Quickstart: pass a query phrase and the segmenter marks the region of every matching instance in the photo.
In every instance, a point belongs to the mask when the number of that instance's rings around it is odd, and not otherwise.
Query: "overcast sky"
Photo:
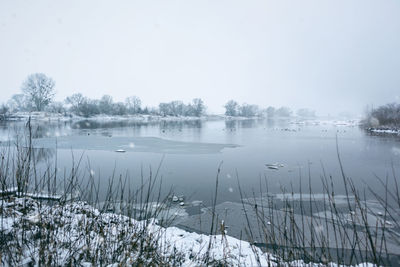
[[[6,101],[14,94],[19,93],[21,84],[28,74],[42,72],[56,80],[57,101],[79,91],[88,97],[99,98],[105,94],[113,95],[114,100],[123,101],[127,96],[136,95],[142,99],[143,104],[153,106],[160,102],[179,99],[186,102],[196,97],[203,98],[210,112],[222,112],[224,103],[230,99],[259,105],[265,107],[286,105],[294,108],[309,107],[317,110],[319,114],[336,113],[346,110],[360,114],[365,105],[399,101],[400,89],[400,1],[396,0],[268,1],[221,0],[175,1],[166,0],[154,1],[101,1],[97,0],[75,1],[30,1],[0,0],[0,103]]]

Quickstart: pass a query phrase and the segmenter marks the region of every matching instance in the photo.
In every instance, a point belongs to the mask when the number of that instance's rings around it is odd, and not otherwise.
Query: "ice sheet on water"
[[[62,136],[58,138],[39,138],[34,140],[34,146],[38,148],[55,148],[57,143],[57,148],[60,149],[95,150],[103,150],[110,151],[123,150],[127,152],[147,152],[173,154],[203,154],[218,153],[225,148],[232,148],[237,147],[237,145],[229,144],[205,143],[193,142],[185,142],[169,140],[153,137],[109,137],[92,135],[90,136]]]

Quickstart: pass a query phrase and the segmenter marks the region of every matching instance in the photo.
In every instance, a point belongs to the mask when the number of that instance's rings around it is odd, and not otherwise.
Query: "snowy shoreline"
[[[367,131],[374,134],[396,135],[400,135],[400,129],[395,127],[387,127],[381,126],[383,127],[371,128],[366,128]]]
[[[199,117],[185,116],[172,116],[150,115],[137,114],[135,115],[97,115],[89,117],[84,117],[71,114],[65,115],[57,113],[41,112],[16,112],[18,113],[11,114],[6,121],[21,121],[30,119],[37,121],[80,121],[84,120],[95,121],[126,121],[126,120],[142,122],[159,121],[183,121],[200,120],[220,118],[218,115],[203,116]]]
[[[134,121],[143,122],[166,121],[182,121],[205,120],[242,120],[261,119],[284,120],[289,120],[290,124],[307,125],[323,125],[346,126],[359,126],[361,121],[352,119],[342,119],[319,117],[313,117],[311,118],[294,116],[286,117],[273,117],[271,118],[260,116],[245,117],[241,116],[230,116],[222,114],[209,114],[198,117],[194,116],[168,116],[144,114],[124,115],[109,115],[101,114],[88,117],[78,116],[71,113],[65,114],[46,112],[18,112],[9,115],[6,121],[20,121],[29,119],[37,121],[80,121],[84,120],[93,121]]]
[[[112,266],[119,264],[133,265],[140,262],[152,265],[160,265],[167,264],[185,266],[200,266],[221,264],[232,266],[324,266],[320,264],[305,263],[301,260],[286,262],[268,253],[263,252],[258,248],[247,242],[225,235],[207,235],[188,232],[175,227],[159,227],[156,220],[138,221],[125,216],[112,213],[103,213],[84,202],[80,201],[64,204],[47,205],[31,198],[23,198],[1,199],[1,234],[5,241],[9,253],[4,253],[1,262],[4,266],[11,266],[15,264],[30,264],[37,266],[39,260],[50,257],[59,265],[74,263],[83,266],[91,266],[101,264]],[[28,240],[27,245],[19,247],[24,238]],[[374,266],[371,264],[360,264],[356,266]],[[139,242],[144,247],[137,248]],[[334,262],[327,266],[337,266]],[[143,254],[143,248],[148,252]],[[138,242],[132,246],[133,241]],[[152,250],[149,255],[148,249]]]

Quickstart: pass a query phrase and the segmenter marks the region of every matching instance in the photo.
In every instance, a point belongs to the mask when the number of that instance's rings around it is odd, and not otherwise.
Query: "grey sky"
[[[336,113],[345,109],[359,114],[367,103],[376,105],[400,100],[400,1],[396,0],[268,1],[206,0],[190,1],[151,0],[141,1],[101,1],[97,0],[75,1],[28,1],[0,0],[0,104],[19,91],[22,82],[29,73],[44,72],[56,81],[57,100],[61,100],[76,91],[91,97],[99,98],[104,94],[111,94],[116,101],[132,95],[138,95],[145,105],[156,105],[161,101],[182,100],[186,102],[195,97],[202,97],[211,112],[222,112],[222,105],[229,99],[266,106],[288,105],[294,108],[309,107],[316,109],[321,113]]]

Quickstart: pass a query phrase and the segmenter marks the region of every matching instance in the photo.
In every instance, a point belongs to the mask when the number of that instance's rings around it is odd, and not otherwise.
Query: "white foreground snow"
[[[32,264],[38,267],[38,261],[45,265],[65,265],[69,264],[86,266],[99,265],[120,266],[116,264],[133,265],[140,263],[147,265],[201,266],[221,263],[229,266],[323,266],[319,264],[306,264],[301,261],[286,263],[281,262],[278,258],[266,253],[244,241],[224,235],[215,235],[211,236],[188,232],[174,227],[165,228],[158,226],[154,220],[142,221],[136,221],[126,216],[109,213],[102,213],[98,210],[83,202],[75,202],[70,204],[49,206],[29,198],[18,198],[10,200],[1,200],[1,213],[0,230],[3,245],[0,265],[7,266],[26,264]],[[361,264],[358,266],[372,266],[372,264]],[[332,267],[337,264],[327,264]]]

